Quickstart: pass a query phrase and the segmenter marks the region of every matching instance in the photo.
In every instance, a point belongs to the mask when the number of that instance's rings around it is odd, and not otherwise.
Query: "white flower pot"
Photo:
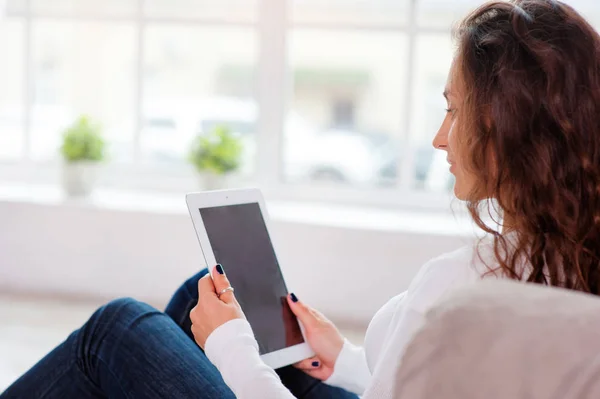
[[[229,179],[227,174],[220,175],[213,173],[207,172],[203,172],[199,174],[200,184],[200,188],[205,191],[221,190],[228,188]]]
[[[77,161],[75,162],[64,162],[62,170],[62,184],[65,191],[70,197],[79,197],[88,196],[93,191],[97,178],[99,166],[97,162],[81,161]]]

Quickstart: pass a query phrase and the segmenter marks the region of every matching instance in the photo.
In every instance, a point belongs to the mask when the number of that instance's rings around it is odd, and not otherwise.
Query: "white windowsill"
[[[266,201],[271,220],[310,225],[376,231],[453,236],[472,236],[475,230],[467,217],[461,214],[441,213],[380,209],[374,207],[342,205],[328,203],[284,201]],[[3,184],[0,187],[0,202],[10,202],[38,204],[53,206],[67,206],[106,209],[129,212],[142,212],[164,214],[188,214],[184,195],[119,190],[113,189],[97,189],[90,198],[78,199],[67,198],[58,186],[51,185]]]

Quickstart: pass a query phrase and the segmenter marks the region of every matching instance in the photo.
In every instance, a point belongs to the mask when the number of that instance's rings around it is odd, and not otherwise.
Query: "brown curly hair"
[[[600,37],[585,19],[569,6],[559,1],[547,0],[516,0],[509,2],[490,2],[475,10],[458,25],[455,36],[458,47],[456,63],[465,90],[465,101],[459,111],[462,121],[469,121],[467,126],[462,126],[468,133],[461,146],[467,155],[467,167],[486,192],[484,196],[473,194],[467,204],[470,214],[479,227],[493,235],[494,250],[498,264],[492,269],[502,272],[510,278],[600,294]],[[516,233],[516,240],[509,243],[506,234],[489,226],[481,215],[497,205]],[[524,258],[533,268],[523,270],[520,265]]]

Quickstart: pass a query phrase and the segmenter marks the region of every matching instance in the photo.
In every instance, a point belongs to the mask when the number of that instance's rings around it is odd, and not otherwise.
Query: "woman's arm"
[[[333,374],[324,382],[330,385],[338,387],[359,395],[363,394],[370,382],[371,378],[371,374],[368,366],[364,348],[354,345],[345,339],[344,345],[335,363]]]
[[[205,352],[210,361],[218,368],[225,382],[239,399],[290,399],[295,397],[284,386],[273,369],[268,366],[261,360],[258,350],[258,346],[249,323],[243,319],[234,319],[217,328],[208,338],[205,345]]]

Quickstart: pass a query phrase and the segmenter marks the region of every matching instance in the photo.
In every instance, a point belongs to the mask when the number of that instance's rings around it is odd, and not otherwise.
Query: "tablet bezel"
[[[270,238],[269,219],[263,197],[259,189],[236,189],[234,190],[224,190],[190,193],[186,195],[186,202],[206,264],[212,277],[216,261],[199,209],[203,208],[254,203],[258,204]],[[274,369],[290,365],[315,355],[306,340],[303,325],[299,322],[304,340],[306,342],[261,355],[261,359],[268,365]],[[277,254],[275,248],[273,248],[276,258]],[[285,279],[282,272],[282,276],[285,284]]]

